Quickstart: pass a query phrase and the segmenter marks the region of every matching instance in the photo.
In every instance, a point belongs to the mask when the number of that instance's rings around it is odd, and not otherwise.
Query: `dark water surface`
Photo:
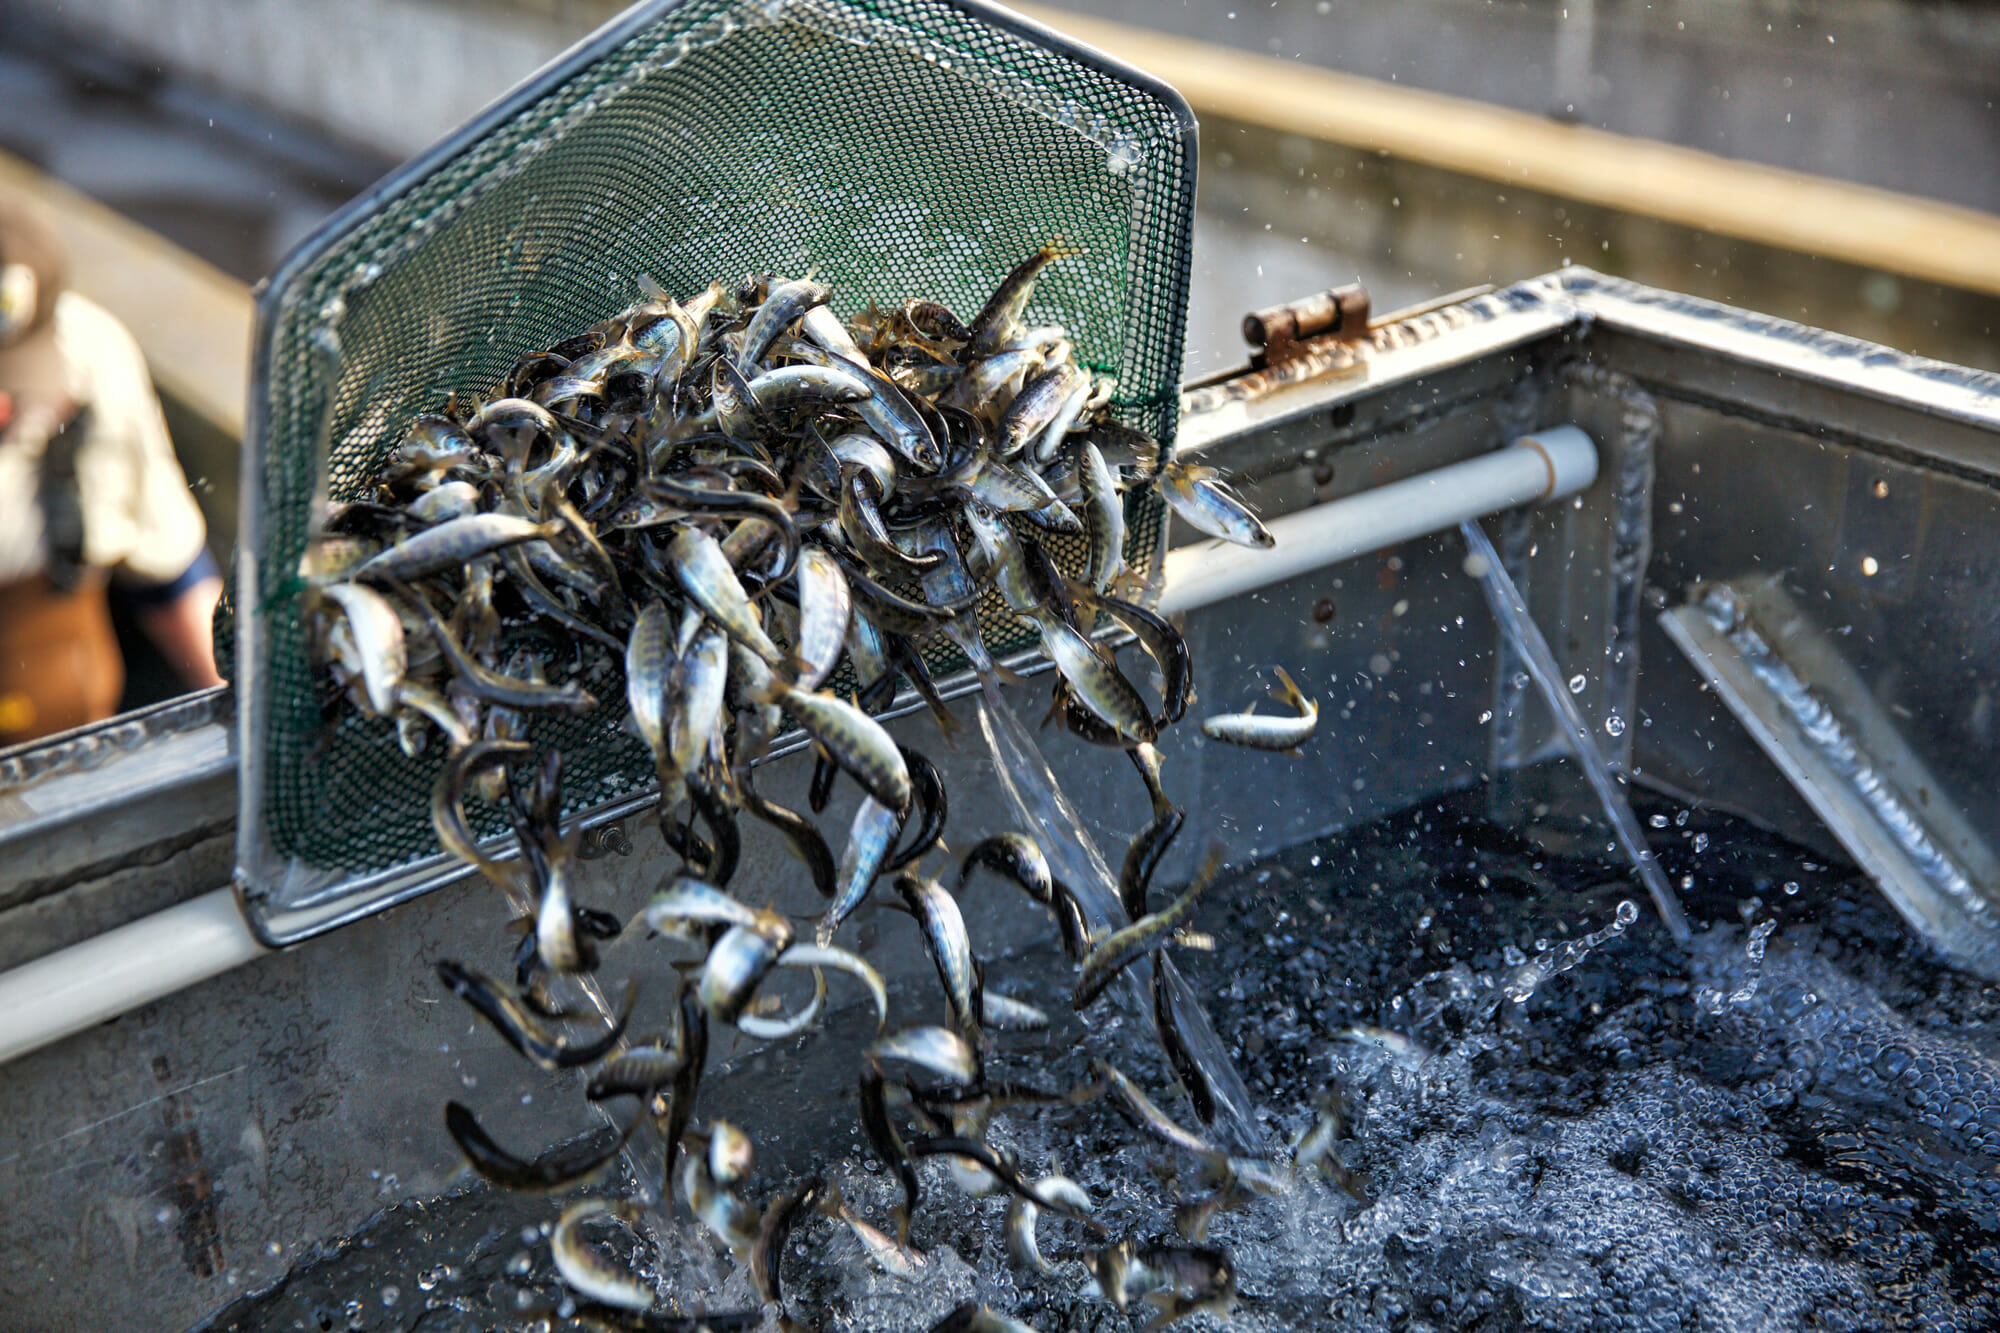
[[[1615,866],[1550,856],[1482,819],[1483,793],[1463,793],[1227,874],[1191,923],[1215,945],[1176,951],[1241,1067],[1274,1142],[1292,1144],[1335,1104],[1343,1122],[1335,1172],[1306,1174],[1285,1193],[1210,1213],[1204,1243],[1229,1250],[1240,1290],[1233,1314],[1192,1314],[1180,1328],[1384,1330],[2000,1328],[2000,989],[1953,972],[1922,951],[1858,872],[1719,815],[1644,802],[1639,813],[1697,928],[1692,948],[1678,951],[1646,909],[1620,931],[1619,903],[1644,896]],[[545,1235],[563,1201],[478,1191],[392,1210],[206,1324],[216,1330],[559,1330],[608,1326],[571,1302],[554,1272]],[[961,1300],[978,1299],[1049,1332],[1146,1327],[1151,1306],[1115,1310],[1092,1294],[1078,1226],[1045,1215],[1038,1235],[1057,1271],[1036,1277],[1010,1264],[1003,1238],[1004,1197],[967,1198],[932,1160],[911,1240],[926,1261],[913,1281],[882,1271],[843,1224],[816,1215],[798,1225],[783,1268],[789,1318],[808,1328],[923,1330]],[[853,1010],[789,1049],[711,1073],[696,1116],[725,1115],[758,1140],[759,1171],[739,1193],[757,1204],[807,1171],[825,1172],[859,1215],[886,1229],[899,1192],[862,1145],[851,1090],[867,1023]],[[1059,1169],[1087,1188],[1114,1237],[1166,1242],[1212,1195],[1193,1156],[1159,1145],[1099,1104],[1000,1113],[988,1134],[1032,1178]],[[1190,1125],[1141,1017],[1105,999],[1080,1022],[1066,1008],[1069,970],[1051,946],[989,964],[988,983],[1056,1013],[1050,1033],[1000,1038],[988,1074],[1059,1089],[1088,1083],[1091,1057],[1111,1059]],[[749,1327],[779,1328],[776,1310],[760,1311],[744,1270],[695,1230],[655,1224],[647,1243],[607,1228],[592,1239],[661,1282],[661,1312],[748,1311]],[[934,1022],[935,994],[894,996],[898,1022]]]

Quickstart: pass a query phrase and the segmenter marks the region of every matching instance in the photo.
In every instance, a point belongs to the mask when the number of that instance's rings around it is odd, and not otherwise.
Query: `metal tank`
[[[1556,848],[1605,838],[1598,813],[1488,613],[1453,523],[1483,515],[1607,757],[1632,783],[1739,813],[1862,866],[1914,931],[1972,973],[1998,976],[1995,694],[2000,515],[2000,378],[1570,268],[1526,282],[1374,319],[1352,291],[1260,314],[1254,364],[1185,390],[1180,448],[1229,471],[1281,536],[1278,551],[1224,559],[1176,534],[1162,604],[1183,613],[1204,712],[1240,707],[1279,661],[1322,706],[1320,735],[1296,760],[1235,750],[1179,734],[1165,756],[1192,827],[1161,880],[1179,880],[1212,841],[1239,862],[1484,781],[1495,817]],[[474,1088],[518,1090],[482,1101],[497,1136],[546,1142],[599,1125],[568,1079],[528,1071],[435,985],[433,963],[496,936],[505,909],[485,887],[462,882],[271,954],[244,928],[229,890],[236,805],[231,695],[217,690],[0,756],[0,1186],[11,1203],[1,1224],[0,1319],[9,1329],[161,1329],[190,1325],[395,1203],[444,1194],[463,1176],[439,1109]],[[642,818],[625,818],[586,867],[581,893],[624,916],[636,911],[673,863]],[[811,1051],[742,1048],[719,1052],[765,1115],[823,1101]],[[968,740],[939,756],[957,829],[1005,828],[1011,820],[963,697]],[[1070,794],[1101,844],[1121,846],[1148,814],[1120,762],[1116,780],[1071,782]],[[744,882],[766,887],[781,910],[808,907],[794,862],[762,827],[746,830]],[[1000,954],[1046,930],[1022,905],[994,894],[969,904],[984,948]],[[1595,446],[1576,467],[1517,444],[1565,425]],[[883,933],[871,956],[894,984],[919,978],[929,963]],[[1043,732],[1061,774],[1110,771],[1105,755]],[[810,765],[795,755],[772,763],[760,787],[781,801],[802,793]],[[897,725],[932,736],[921,715]]]

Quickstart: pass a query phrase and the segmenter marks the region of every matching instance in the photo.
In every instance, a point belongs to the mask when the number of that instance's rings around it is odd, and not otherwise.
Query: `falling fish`
[[[1160,493],[1177,516],[1207,535],[1239,545],[1268,549],[1276,545],[1276,538],[1220,479],[1216,468],[1173,462],[1165,464],[1158,477]]]
[[[595,1197],[582,1199],[566,1207],[550,1237],[551,1256],[566,1285],[583,1297],[620,1309],[643,1310],[650,1308],[658,1297],[655,1288],[632,1273],[607,1263],[580,1237],[580,1225],[591,1217],[610,1216],[629,1223],[634,1220],[630,1206]]]
[[[1273,668],[1281,687],[1272,693],[1272,699],[1296,709],[1296,716],[1268,715],[1249,713],[1219,715],[1205,719],[1202,724],[1203,733],[1211,738],[1240,746],[1297,754],[1297,747],[1313,736],[1318,720],[1318,704],[1304,696],[1283,668]]]
[[[913,1276],[925,1262],[908,1244],[923,1158],[944,1157],[959,1181],[1010,1190],[1009,1248],[1027,1268],[1047,1269],[1033,1237],[1037,1213],[1060,1212],[1106,1242],[1085,1192],[1056,1174],[1029,1185],[1013,1152],[986,1139],[996,1106],[1081,1104],[1106,1090],[1144,1131],[1194,1151],[1220,1205],[1279,1185],[1257,1161],[1232,1158],[1176,1126],[1122,1074],[1065,1093],[988,1080],[983,1060],[998,1032],[1046,1029],[1046,1012],[990,990],[956,898],[925,863],[935,856],[1006,877],[1055,914],[1085,1004],[1126,966],[1176,939],[1213,867],[1165,911],[1146,914],[1146,887],[1182,820],[1162,781],[1156,735],[1183,715],[1193,674],[1179,627],[1149,612],[1124,561],[1126,508],[1150,487],[1201,529],[1257,546],[1271,537],[1210,468],[1161,460],[1161,448],[1114,419],[1113,381],[1086,368],[1062,327],[1025,325],[1041,270],[1081,250],[1057,239],[1016,266],[969,323],[935,302],[909,301],[844,323],[821,283],[757,276],[680,302],[648,280],[637,305],[517,361],[476,407],[419,418],[369,489],[332,508],[302,561],[323,708],[382,719],[367,729],[436,764],[431,823],[443,847],[504,889],[523,932],[514,989],[452,962],[439,975],[529,1061],[553,1070],[592,1065],[586,1096],[638,1102],[613,1147],[562,1147],[527,1161],[495,1145],[466,1106],[447,1107],[445,1129],[480,1176],[515,1190],[562,1190],[606,1170],[643,1120],[665,1141],[657,1205],[671,1214],[675,1195],[749,1267],[756,1292],[776,1302],[787,1237],[809,1205],[845,1222],[879,1265]],[[959,861],[946,846],[947,786],[939,770],[877,720],[907,686],[953,731],[933,670],[953,642],[997,683],[1017,684],[985,651],[1003,636],[1040,637],[1060,676],[1051,717],[1088,742],[1127,750],[1146,785],[1154,821],[1128,852],[1122,891],[1134,923],[1098,937],[1032,838],[1002,833]],[[732,1192],[752,1169],[748,1138],[722,1120],[690,1131],[714,1022],[762,1042],[796,1037],[823,1020],[833,971],[860,980],[875,1008],[878,1036],[862,1051],[857,1103],[867,1141],[904,1190],[895,1239],[866,1224],[816,1180],[776,1194],[761,1214]],[[621,923],[576,901],[583,821],[564,809],[555,764],[575,744],[577,805],[624,792],[645,767],[623,735],[643,740],[661,789],[654,811],[667,854],[681,858],[644,913],[647,926],[701,957],[677,964],[676,1030],[625,1044],[634,991],[604,1030],[574,1031],[600,950]],[[889,993],[875,967],[830,941],[885,874],[921,925],[951,1011],[949,1026],[888,1029]],[[550,1242],[581,1319],[658,1327],[749,1327],[759,1315],[663,1316],[644,1277],[612,1267],[584,1238],[603,1218],[630,1221],[629,1205],[591,1198],[563,1210]],[[1222,1251],[1126,1243],[1088,1252],[1111,1300],[1148,1299],[1163,1322],[1234,1299],[1234,1267]],[[759,796],[750,779],[790,719],[823,753],[808,802],[819,815],[843,770],[865,790],[840,862],[808,817]],[[745,813],[781,832],[830,906],[811,944],[794,943],[795,920],[772,909],[778,886],[734,887]],[[1239,743],[1289,749],[1311,733],[1315,711],[1280,673],[1299,718],[1243,718]],[[1097,635],[1122,624],[1161,670],[1158,717]],[[1186,1018],[1155,991],[1172,1070],[1192,1088]],[[480,847],[493,812],[467,808],[481,798],[511,815],[521,858],[502,863]],[[1019,1322],[972,1303],[944,1318],[945,1333],[1019,1333]],[[786,1005],[764,984],[782,969],[813,972],[811,1000]],[[606,688],[628,717],[562,718],[591,712]]]

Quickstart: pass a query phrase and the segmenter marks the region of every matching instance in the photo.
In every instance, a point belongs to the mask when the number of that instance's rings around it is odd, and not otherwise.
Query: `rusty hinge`
[[[1267,308],[1245,315],[1242,326],[1244,337],[1256,350],[1251,357],[1251,365],[1258,370],[1291,362],[1332,341],[1351,341],[1365,338],[1369,330],[1371,301],[1367,290],[1359,284],[1348,284],[1293,302]]]

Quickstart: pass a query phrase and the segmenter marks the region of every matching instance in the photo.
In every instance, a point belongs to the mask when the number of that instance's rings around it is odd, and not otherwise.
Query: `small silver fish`
[[[371,716],[389,717],[396,707],[398,690],[408,664],[402,622],[391,602],[371,589],[354,583],[335,583],[320,589],[323,596],[338,607],[347,624],[363,685],[362,700]]]
[[[452,709],[444,697],[431,687],[420,682],[404,679],[397,685],[396,700],[400,718],[417,715],[427,720],[444,734],[451,749],[455,751],[472,744],[474,737],[471,731]]]
[[[760,924],[760,915],[757,911],[711,885],[683,875],[656,895],[643,912],[647,925],[656,932],[676,938],[689,938],[686,923],[713,923],[753,928]]]
[[[1007,408],[1000,421],[1000,456],[1011,458],[1023,452],[1061,412],[1072,393],[1080,392],[1087,396],[1089,377],[1070,363],[1058,363],[1034,376]],[[1037,463],[1046,463],[1047,459],[1036,458]]]
[[[769,697],[800,723],[879,803],[900,814],[909,808],[912,791],[907,765],[890,735],[881,724],[857,706],[825,692],[801,690],[777,681]]]
[[[1160,494],[1179,517],[1205,534],[1236,544],[1269,549],[1275,545],[1275,537],[1219,479],[1217,469],[1174,461],[1164,466],[1155,480]]]
[[[550,1236],[551,1253],[560,1276],[569,1287],[585,1298],[613,1307],[635,1311],[649,1309],[658,1297],[654,1288],[636,1275],[610,1266],[580,1236],[580,1226],[588,1217],[611,1216],[629,1222],[634,1220],[627,1205],[599,1198],[584,1198],[566,1207]]]
[[[1123,557],[1127,536],[1124,505],[1116,476],[1095,444],[1086,441],[1077,449],[1078,472],[1084,503],[1083,521],[1089,544],[1087,581],[1094,592],[1105,593],[1125,566]]]
[[[814,967],[814,994],[811,1000],[795,1014],[774,1018],[746,1011],[738,1016],[735,1026],[744,1034],[760,1041],[783,1041],[804,1032],[816,1022],[824,1007],[828,991],[823,971]]]
[[[1151,744],[1158,736],[1147,706],[1135,688],[1092,642],[1055,616],[1045,612],[1034,617],[1045,651],[1084,707],[1128,745]]]
[[[866,898],[902,826],[901,816],[870,796],[864,796],[854,815],[846,845],[836,871],[836,895],[819,924],[816,939],[821,946],[828,945],[841,925]]]
[[[976,1034],[982,1010],[980,995],[982,987],[963,918],[952,895],[934,880],[908,871],[897,877],[896,887],[921,925],[928,952],[944,988],[955,1028],[968,1035]]]
[[[730,638],[718,627],[701,618],[673,675],[673,697],[666,717],[668,750],[676,774],[693,775],[707,755],[719,745],[726,717],[724,704],[730,669]]]
[[[641,609],[625,648],[625,664],[628,704],[633,722],[652,754],[665,792],[671,762],[667,742],[665,711],[673,661],[671,613],[665,603],[655,598]]]
[[[811,307],[802,318],[800,327],[803,334],[830,355],[859,366],[869,365],[866,355],[856,343],[846,326],[832,310],[823,303]]]
[[[949,1029],[937,1027],[916,1027],[902,1030],[878,1039],[867,1048],[865,1058],[874,1066],[892,1058],[915,1064],[940,1077],[959,1084],[970,1084],[977,1075],[978,1061],[976,1053],[963,1037]]]
[[[794,576],[799,598],[799,626],[795,641],[796,687],[808,691],[816,689],[836,667],[847,636],[853,601],[845,576],[835,559],[815,545],[802,548]]]
[[[741,350],[735,364],[747,376],[760,364],[780,335],[815,306],[823,305],[829,297],[828,288],[810,279],[775,284],[745,330]]]
[[[861,1243],[870,1260],[892,1275],[907,1281],[915,1281],[928,1262],[923,1255],[913,1248],[898,1242],[860,1218],[843,1204],[836,1213]]]
[[[1001,352],[977,362],[965,372],[940,401],[942,405],[978,412],[997,400],[1017,395],[1021,385],[1045,363],[1044,353],[1039,347],[1028,346]]]
[[[564,528],[561,522],[539,523],[508,514],[490,512],[456,518],[427,529],[389,547],[359,565],[351,572],[354,579],[410,581],[461,567],[480,556],[513,544],[552,537]]]
[[[1205,719],[1202,724],[1203,733],[1214,739],[1246,747],[1292,753],[1315,733],[1318,717],[1317,703],[1305,697],[1283,668],[1273,668],[1281,687],[1272,693],[1272,699],[1296,709],[1295,715],[1263,715],[1252,713],[1219,715]]]
[[[691,1211],[740,1260],[747,1258],[756,1241],[759,1218],[757,1211],[709,1177],[706,1154],[689,1153],[681,1162],[681,1185]]]
[[[1027,449],[1037,467],[1046,467],[1055,459],[1065,440],[1094,397],[1095,386],[1087,372],[1079,372],[1049,423],[1029,438]]]
[[[1035,1202],[1018,1195],[1009,1203],[1005,1223],[1008,1252],[1015,1262],[1033,1271],[1046,1274],[1055,1270],[1040,1253],[1035,1230],[1040,1211]],[[1073,1180],[1060,1174],[1050,1174],[1033,1183],[1031,1190],[1037,1195],[1052,1202],[1059,1202],[1086,1212],[1093,1206],[1089,1194]]]
[[[759,625],[757,615],[733,568],[714,539],[697,527],[684,527],[668,546],[667,559],[683,589],[714,621],[773,667],[783,659],[783,653]]]
[[[1061,238],[1044,245],[1010,271],[968,327],[972,336],[965,355],[970,359],[991,355],[1016,338],[1021,330],[1021,319],[1040,271],[1053,261],[1083,254],[1082,248]]]
[[[981,1026],[994,1031],[1023,1032],[1046,1030],[1051,1021],[1047,1013],[1034,1005],[999,993],[982,990],[980,997]]]
[[[887,376],[871,370],[868,374],[876,390],[872,395],[854,404],[854,409],[873,433],[919,471],[927,474],[935,472],[943,461],[939,444],[909,393]]]
[[[1400,1067],[1408,1071],[1417,1071],[1429,1057],[1428,1052],[1406,1035],[1372,1025],[1356,1025],[1336,1034],[1336,1039],[1345,1040],[1372,1047],[1384,1053]]]
[[[713,1021],[733,1025],[754,998],[757,989],[789,941],[789,927],[782,918],[767,915],[757,926],[732,926],[710,947],[697,984],[701,1003]]]
[[[406,506],[405,512],[411,517],[427,524],[434,524],[478,513],[479,489],[472,483],[461,479],[443,483],[421,493]]]
[[[828,444],[827,449],[842,471],[858,468],[866,473],[875,484],[878,502],[887,501],[895,492],[897,477],[894,455],[872,436],[858,432],[851,432],[837,437]]]
[[[1117,973],[1139,957],[1159,949],[1171,940],[1175,928],[1190,914],[1220,867],[1220,851],[1210,854],[1183,895],[1161,911],[1141,917],[1133,923],[1102,938],[1092,946],[1082,962],[1072,1003],[1079,1010],[1087,1006]]]
[[[748,382],[748,391],[761,407],[774,411],[855,402],[873,395],[875,390],[871,383],[849,370],[811,365],[797,365],[764,371]]]
[[[730,1187],[748,1175],[754,1163],[754,1147],[748,1135],[727,1121],[716,1119],[709,1125],[708,1173],[719,1186]]]
[[[886,985],[878,971],[857,955],[830,946],[797,944],[787,949],[777,958],[778,965],[790,968],[811,967],[816,973],[824,966],[846,972],[862,981],[868,989],[877,1012],[878,1034],[886,1022],[888,1007]]]

